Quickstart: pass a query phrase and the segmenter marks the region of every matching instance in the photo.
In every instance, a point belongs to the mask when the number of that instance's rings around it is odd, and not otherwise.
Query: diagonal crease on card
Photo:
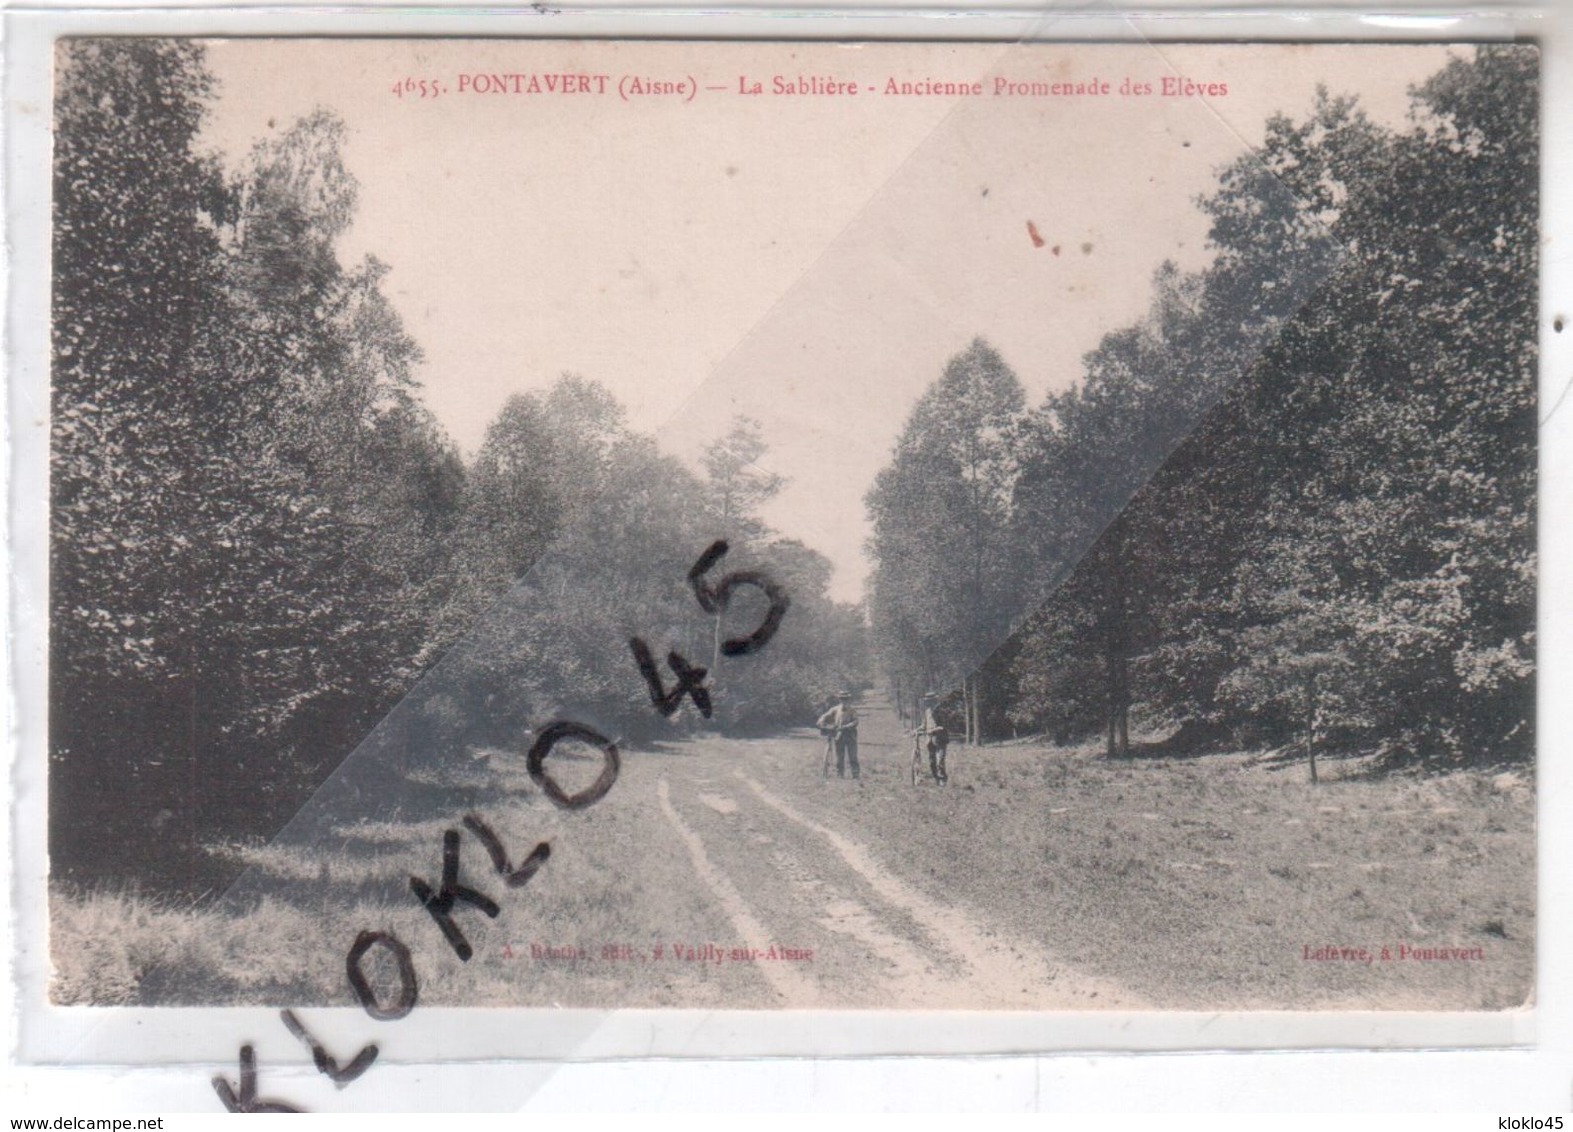
[[[812,395],[795,399],[781,359],[810,334],[865,336],[889,351],[919,326],[942,327],[977,373],[998,358],[968,304],[952,299],[969,281],[934,261],[924,241],[956,241],[958,232],[1008,230],[994,209],[1035,197],[1012,183],[1016,147],[1044,123],[985,129],[985,104],[962,99],[950,103],[887,177],[652,436],[622,440],[621,463],[585,489],[548,546],[345,758],[269,845],[234,849],[247,866],[215,909],[232,920],[232,978],[225,986],[192,985],[178,966],[155,967],[142,982],[147,1001],[351,1005],[349,991],[323,998],[321,988],[341,983],[345,949],[361,930],[391,931],[418,949],[423,1004],[581,1007],[875,1007],[856,987],[819,986],[817,969],[785,965],[758,979],[701,960],[673,984],[659,975],[563,980],[552,965],[589,962],[579,949],[648,949],[655,940],[734,939],[796,951],[793,940],[773,937],[800,915],[789,900],[729,878],[722,860],[732,853],[760,853],[792,892],[814,893],[819,925],[868,949],[908,993],[900,1006],[1085,1010],[1143,1006],[1140,995],[1063,963],[1051,946],[1010,944],[1022,991],[1004,965],[944,991],[934,990],[923,951],[867,913],[877,897],[918,937],[973,954],[980,973],[1002,944],[982,938],[955,912],[880,865],[878,847],[779,796],[750,763],[820,772],[818,736],[766,737],[724,731],[728,693],[764,696],[770,689],[731,675],[759,659],[722,656],[719,639],[760,623],[760,595],[746,588],[722,617],[689,599],[688,572],[711,539],[733,545],[717,570],[798,571],[792,544],[769,536],[767,524],[791,525],[791,509],[694,524],[710,502],[662,494],[672,452],[692,457],[739,415],[764,421],[787,461],[748,451],[737,473],[768,481],[778,469],[844,479],[872,429],[850,373],[841,386],[804,380]],[[922,691],[952,705],[977,699],[975,678],[1055,603],[1144,489],[1195,436],[1351,255],[1302,197],[1203,96],[1167,107],[1168,161],[1226,160],[1240,205],[1295,231],[1273,258],[1223,263],[1192,248],[1196,268],[1160,268],[1157,300],[1099,365],[1134,359],[1160,365],[1153,328],[1170,307],[1194,303],[1209,271],[1259,289],[1252,313],[1169,387],[1181,394],[1126,418],[1107,442],[1126,456],[1081,499],[1045,501],[1036,526],[1056,533],[1029,583],[892,691],[903,713]],[[524,753],[549,725],[569,720],[622,747],[621,776],[604,802],[580,811],[554,806],[526,771]],[[1019,215],[1007,223],[1017,242],[989,251],[1026,265],[1006,282],[1040,303],[1025,272],[1058,264],[1084,287],[1103,240],[1047,215]],[[723,731],[699,724],[693,702],[663,719],[628,649],[639,638],[657,666],[672,649],[707,668]],[[458,877],[498,903],[450,903],[478,961],[437,935],[429,895],[448,870],[444,836],[464,827]],[[521,1035],[519,1057],[601,1056],[594,1013],[561,1020],[552,1038]],[[1051,13],[1021,42],[1000,46],[977,72],[981,82],[1016,82],[1064,13]],[[602,764],[592,745],[555,747],[553,771],[582,790]],[[886,379],[874,396],[906,417],[937,371]],[[868,766],[906,759],[871,738],[903,735],[871,689]],[[1035,418],[1017,408],[1012,427],[1053,427],[1077,406],[1062,374],[1047,385],[1062,397]],[[806,515],[793,537],[832,523],[858,530],[862,517]],[[922,195],[942,184],[963,185],[983,221],[957,210],[953,194]],[[507,714],[477,740],[470,724],[494,706]],[[879,313],[848,317],[844,304],[877,298]],[[1185,77],[1163,48],[1145,48],[1170,76]],[[895,420],[884,420],[880,436],[896,451]],[[836,894],[823,892],[830,874],[847,877]],[[318,909],[317,923],[301,928],[300,909]]]
[[[571,582],[570,555],[598,541],[611,554],[618,518],[630,518],[630,500],[613,497],[613,487],[568,521],[568,529],[530,570],[424,678],[349,757],[263,854],[274,858],[303,852],[320,857],[321,864],[301,860],[301,879],[315,884],[321,870],[336,875],[344,846],[376,825],[415,811],[426,820],[443,821],[442,813],[422,805],[415,787],[442,766],[475,764],[460,752],[427,748],[415,737],[424,711],[468,677],[470,658],[506,650],[532,633],[562,631],[548,596]],[[583,720],[614,740],[647,732],[651,713],[632,665],[628,665],[626,715],[610,714],[604,702],[576,702],[572,690],[537,709],[535,727],[556,718]],[[1196,401],[1196,418],[1175,420],[1172,435],[1144,449],[1142,462],[1129,482],[1112,485],[1092,526],[1099,534],[1239,375],[1222,374],[1208,397]],[[592,634],[576,634],[578,647],[598,654],[596,660],[561,659],[594,671],[615,670],[625,652],[627,637],[652,631],[610,608],[607,621]],[[671,414],[673,422],[693,417],[696,406],[717,401],[754,416],[761,410],[737,397],[734,358],[745,350],[745,338],[699,391]],[[813,286],[812,278],[852,229],[876,224],[890,191],[888,182],[817,258],[814,266],[778,299],[763,321],[768,324]],[[889,179],[897,183],[906,171],[965,140],[964,105],[951,108]],[[1321,260],[1313,269],[1293,273],[1296,288],[1284,288],[1281,309],[1289,315],[1336,265],[1337,257],[1313,245],[1307,257]],[[266,868],[252,867],[225,896],[246,903],[277,892],[283,882]],[[674,557],[661,564],[648,560],[626,563],[626,569],[665,573],[664,584],[680,586],[687,561]],[[390,904],[408,901],[402,871],[389,867],[383,897]],[[1277,317],[1263,324],[1239,364],[1242,373],[1270,338]],[[454,813],[485,804],[485,790],[459,790],[451,806]],[[1267,191],[1281,196],[1273,207],[1292,208],[1291,191],[1274,175]],[[1007,44],[985,77],[999,73],[1023,49]],[[940,300],[919,295],[915,301],[931,315],[942,316]],[[941,692],[957,685],[967,672],[954,670],[941,675]],[[1091,543],[1069,552],[1061,577],[1069,574]],[[372,876],[356,876],[362,888],[376,885]],[[717,530],[716,537],[736,537],[736,532]],[[900,274],[901,261],[892,260],[893,274]],[[571,824],[559,836],[572,838]]]

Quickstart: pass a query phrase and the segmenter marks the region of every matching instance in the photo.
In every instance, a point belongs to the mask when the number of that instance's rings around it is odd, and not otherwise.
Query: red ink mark
[[[1039,233],[1033,221],[1029,219],[1026,223],[1028,233],[1035,248],[1039,248],[1044,246],[1045,242]],[[1054,254],[1058,254],[1058,249],[1056,246]]]

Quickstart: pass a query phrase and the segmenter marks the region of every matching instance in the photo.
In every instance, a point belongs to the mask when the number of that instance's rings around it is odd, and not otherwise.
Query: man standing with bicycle
[[[935,781],[941,785],[947,784],[946,756],[948,751],[948,731],[936,718],[937,695],[929,693],[922,697],[922,716],[917,735],[926,737],[926,742],[930,771]]]
[[[818,718],[817,727],[827,735],[827,741],[834,746],[838,777],[845,777],[845,766],[849,761],[854,781],[860,779],[860,769],[857,754],[857,734],[858,716],[849,703],[851,697],[848,691],[837,692],[837,704]]]

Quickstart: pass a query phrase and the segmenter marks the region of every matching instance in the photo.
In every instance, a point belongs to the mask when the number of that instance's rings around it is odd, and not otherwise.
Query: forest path
[[[857,829],[825,809],[825,791],[908,792],[939,789],[925,780],[914,787],[909,780],[910,742],[889,706],[876,702],[859,706],[863,779],[823,775],[823,739],[809,730],[766,740],[698,739],[692,746],[692,756],[663,765],[656,789],[659,810],[686,847],[696,877],[733,929],[735,940],[672,942],[693,949],[693,962],[746,963],[761,975],[777,1005],[795,1007],[911,1007],[937,1009],[1099,1009],[1141,1006],[1135,995],[1106,981],[1072,971],[1036,942],[1018,938],[973,911],[962,912],[936,886],[924,884],[887,857],[874,829]]]

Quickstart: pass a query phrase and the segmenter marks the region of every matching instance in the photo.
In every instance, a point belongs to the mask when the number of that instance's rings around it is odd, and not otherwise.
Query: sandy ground
[[[824,774],[823,741],[812,729],[752,740],[703,736],[627,753],[611,793],[585,811],[558,810],[528,780],[520,752],[478,751],[461,765],[432,767],[382,821],[348,813],[328,841],[249,852],[248,899],[205,908],[164,907],[127,894],[56,895],[51,903],[57,998],[77,1002],[348,1004],[343,955],[361,929],[393,931],[413,949],[424,1003],[585,1007],[972,1009],[1511,1009],[1532,1001],[1535,957],[1535,812],[1532,777],[1525,770],[1372,777],[1357,763],[1323,760],[1321,783],[1310,785],[1304,766],[1244,753],[1109,761],[1092,748],[952,746],[949,786],[910,780],[911,742],[883,702],[860,704],[862,779]],[[408,890],[411,875],[437,883],[444,829],[461,831],[461,881],[498,900],[495,919],[461,904],[453,915],[475,951],[462,963]],[[543,840],[551,857],[522,888],[505,887],[460,818],[480,814],[516,862]],[[568,790],[598,773],[598,754],[552,758]]]
[[[1105,760],[1092,751],[1026,746],[952,750],[950,786],[909,779],[911,742],[884,704],[861,705],[861,780],[823,774],[823,741],[812,731],[752,740],[701,738],[631,755],[611,797],[556,827],[552,875],[532,893],[525,939],[572,946],[578,962],[534,961],[533,992],[567,1004],[999,1009],[1274,1008],[1504,1009],[1530,1000],[1534,966],[1534,805],[1524,775],[1367,778],[1331,761],[1314,787],[1300,768],[1238,754],[1187,760]],[[559,899],[565,886],[603,892],[589,912]],[[1453,949],[1469,959],[1418,962],[1399,949]],[[1371,960],[1306,958],[1324,947],[1366,949]],[[535,825],[560,818],[534,806],[527,817]],[[623,959],[599,958],[614,940]]]
[[[1078,1009],[1143,1006],[1137,996],[1105,979],[1072,969],[1040,943],[1018,937],[910,884],[884,865],[863,841],[807,815],[813,799],[787,799],[761,783],[760,777],[801,779],[805,742],[750,745],[750,759],[741,763],[723,750],[675,765],[660,777],[658,792],[662,814],[684,841],[698,877],[726,915],[735,940],[812,952],[812,961],[753,961],[783,1006],[799,1007],[877,1007],[895,1004],[926,1009]],[[865,711],[862,735],[887,750],[898,745],[899,736],[892,713]],[[846,790],[863,790],[863,783],[831,777],[823,784]],[[817,755],[818,740],[805,744]]]

